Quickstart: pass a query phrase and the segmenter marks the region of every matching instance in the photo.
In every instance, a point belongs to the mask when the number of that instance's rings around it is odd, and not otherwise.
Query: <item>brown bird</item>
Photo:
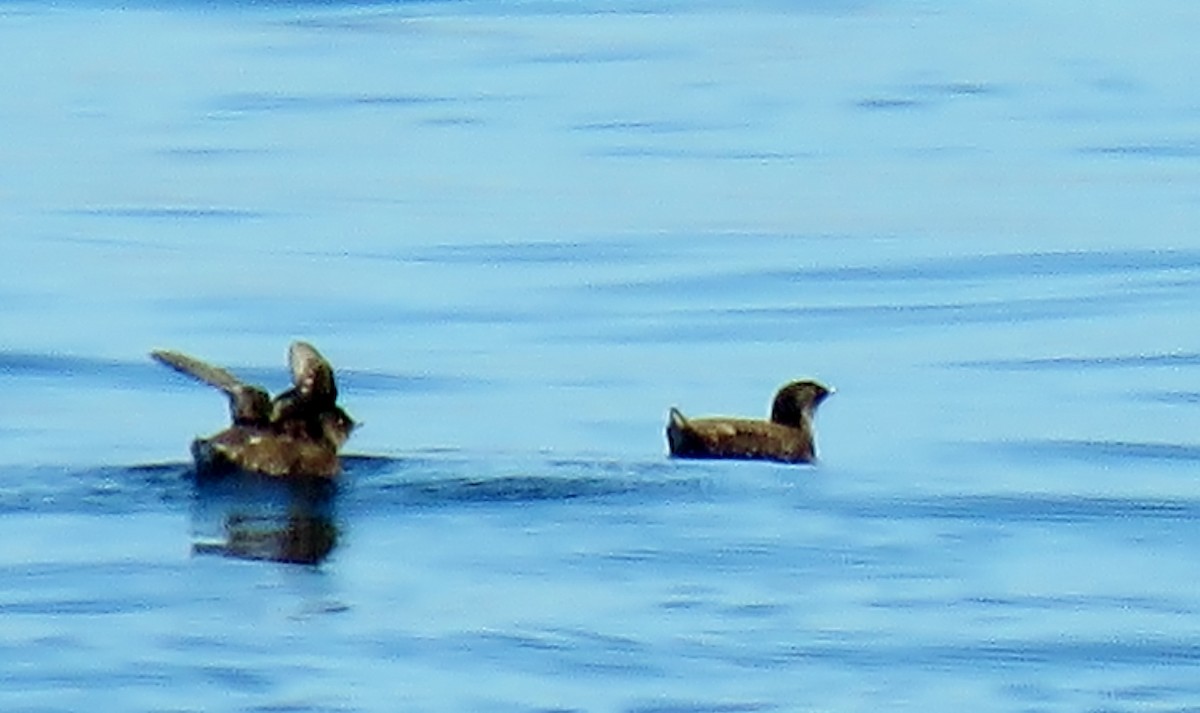
[[[339,451],[356,425],[348,414],[337,405],[337,393],[332,367],[312,345],[297,341],[289,347],[289,362],[294,386],[272,400],[265,389],[243,382],[228,371],[175,351],[156,350],[150,354],[154,359],[177,371],[221,390],[229,399],[232,425],[208,438],[197,438],[192,442],[191,450],[199,475],[214,475],[238,470],[278,477],[310,476],[332,478],[340,472]]]
[[[796,463],[810,463],[816,459],[813,420],[816,408],[834,391],[814,381],[796,381],[783,386],[775,396],[769,421],[734,418],[709,418],[687,419],[677,408],[671,408],[666,433],[672,456],[681,458],[756,459]]]

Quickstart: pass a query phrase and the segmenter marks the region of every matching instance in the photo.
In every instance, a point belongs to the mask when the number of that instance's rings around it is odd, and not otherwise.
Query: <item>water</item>
[[[1200,108],[1194,46],[1200,11],[1185,3],[751,2],[0,4],[0,234],[0,389],[0,710],[323,711],[1193,710],[1200,706],[1195,416],[1200,393],[1195,294],[1200,275]],[[302,492],[266,483],[196,484],[188,478],[187,442],[224,424],[223,400],[149,361],[150,348],[180,348],[279,390],[288,341],[309,338],[336,364],[347,410],[362,422],[337,492]],[[819,415],[819,467],[670,461],[662,432],[669,405],[694,413],[763,414],[777,385],[807,375],[838,387]]]

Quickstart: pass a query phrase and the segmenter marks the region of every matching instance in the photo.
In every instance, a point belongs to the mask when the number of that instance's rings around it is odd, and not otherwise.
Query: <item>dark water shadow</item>
[[[194,498],[249,497],[298,497],[314,506],[337,498],[375,507],[435,506],[468,503],[559,501],[633,494],[647,497],[711,493],[715,479],[710,471],[682,468],[668,461],[626,462],[597,459],[511,459],[501,464],[486,455],[477,456],[449,450],[405,456],[342,455],[343,472],[337,480],[295,481],[292,489],[276,487],[293,481],[242,474],[198,478],[190,462],[76,468],[45,466],[0,468],[0,513],[51,510],[58,512],[122,512],[190,505]]]
[[[191,463],[167,463],[159,464],[72,469],[49,466],[0,468],[0,514],[54,513],[72,515],[110,515],[116,517],[140,512],[189,511],[192,517],[193,551],[200,554],[220,554],[232,557],[315,564],[327,557],[336,545],[338,529],[334,515],[336,485],[328,481],[290,481],[238,474],[222,478],[197,478]]]
[[[680,475],[659,464],[622,464],[581,460],[557,460],[500,470],[486,461],[439,454],[430,456],[400,457],[357,455],[342,456],[343,474],[338,480],[288,480],[245,474],[209,479],[186,475],[196,485],[191,507],[194,553],[244,559],[318,565],[333,553],[341,534],[356,516],[381,512],[397,514],[414,509],[517,505],[544,502],[561,503],[627,496],[636,500],[687,499],[707,496],[704,481],[692,475]]]
[[[0,469],[0,514],[42,512],[67,513],[102,513],[119,514],[184,506],[191,498],[191,486],[188,480],[190,464],[166,463],[134,466],[113,466],[89,468],[72,468],[49,466],[11,466]]]
[[[283,479],[240,473],[217,478],[192,478],[195,488],[191,509],[193,553],[249,560],[264,560],[293,564],[316,565],[324,561],[336,547],[340,530],[335,515],[337,484],[329,479]]]
[[[118,516],[138,512],[188,512],[191,520],[192,551],[197,554],[312,565],[325,561],[335,550],[348,522],[370,513],[400,514],[412,510],[568,502],[626,498],[632,503],[707,500],[725,493],[707,469],[679,469],[669,462],[653,461],[638,463],[583,459],[511,459],[500,464],[490,457],[446,451],[399,457],[350,454],[342,457],[343,473],[338,479],[281,479],[242,473],[198,478],[190,462],[86,468],[36,467],[0,467],[0,514],[45,513]]]
[[[707,478],[677,471],[668,463],[655,462],[635,463],[579,459],[553,459],[523,463],[501,464],[452,452],[396,458],[352,456],[343,459],[348,508],[374,510],[378,509],[433,508],[513,503],[562,502],[620,497],[643,499],[705,497],[708,491]]]

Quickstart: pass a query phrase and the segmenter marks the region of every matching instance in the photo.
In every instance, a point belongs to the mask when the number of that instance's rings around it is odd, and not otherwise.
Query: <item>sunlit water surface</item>
[[[1183,3],[571,2],[0,4],[0,301],[0,709],[7,711],[558,711],[1174,711],[1200,708],[1200,328],[1200,80],[1193,67],[1200,9],[1184,2]],[[336,490],[242,480],[196,484],[189,474],[188,442],[225,424],[222,397],[150,362],[150,348],[181,348],[277,390],[286,386],[285,347],[294,338],[312,339],[337,367],[345,407],[362,422]],[[691,413],[763,414],[777,385],[807,375],[838,387],[819,415],[819,467],[679,462],[666,458],[662,427],[671,404]]]

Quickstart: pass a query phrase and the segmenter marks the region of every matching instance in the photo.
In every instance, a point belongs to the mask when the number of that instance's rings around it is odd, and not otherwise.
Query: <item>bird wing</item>
[[[314,347],[306,342],[296,341],[289,346],[289,363],[296,393],[304,400],[309,401],[335,403],[338,396],[332,367]]]
[[[151,357],[157,361],[180,373],[212,386],[228,394],[232,395],[245,389],[250,386],[226,370],[207,363],[179,352],[167,350],[156,350],[151,352]]]

